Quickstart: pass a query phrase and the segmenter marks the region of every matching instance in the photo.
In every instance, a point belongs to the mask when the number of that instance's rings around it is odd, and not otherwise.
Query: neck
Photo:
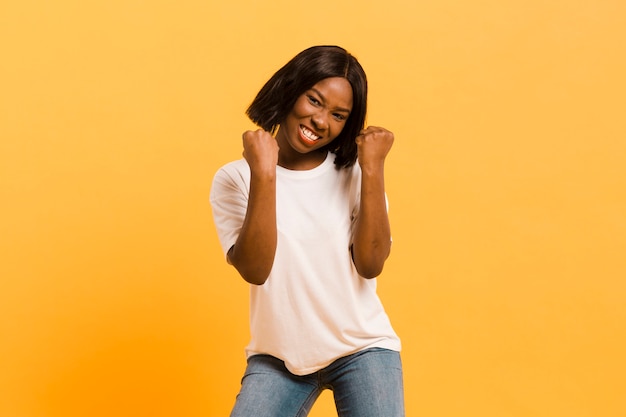
[[[316,150],[306,154],[286,155],[279,153],[278,165],[284,168],[292,170],[310,170],[322,164],[325,160],[327,156],[327,150]]]

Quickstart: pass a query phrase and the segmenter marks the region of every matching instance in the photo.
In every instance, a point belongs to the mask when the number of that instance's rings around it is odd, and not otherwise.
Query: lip
[[[310,145],[314,144],[318,142],[322,139],[321,135],[317,134],[315,130],[305,125],[300,125],[298,128],[298,132],[299,136],[303,142]],[[314,140],[312,140],[305,136],[303,132],[302,131],[302,127],[303,127],[312,132],[316,135],[320,137],[320,139]]]

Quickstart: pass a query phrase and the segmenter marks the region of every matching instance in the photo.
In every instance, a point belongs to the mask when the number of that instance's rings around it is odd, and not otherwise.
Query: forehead
[[[324,79],[315,84],[311,89],[320,94],[325,101],[327,106],[332,107],[337,107],[351,110],[353,102],[353,93],[351,85],[347,79],[339,77],[333,77]]]

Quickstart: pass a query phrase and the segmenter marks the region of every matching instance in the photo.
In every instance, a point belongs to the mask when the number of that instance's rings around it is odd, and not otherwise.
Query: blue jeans
[[[398,352],[380,348],[371,348],[339,359],[320,371],[304,376],[293,375],[286,368],[281,360],[269,355],[254,355],[249,358],[247,366],[231,417],[306,417],[314,403],[324,389],[332,389],[339,417],[405,417],[401,359]]]

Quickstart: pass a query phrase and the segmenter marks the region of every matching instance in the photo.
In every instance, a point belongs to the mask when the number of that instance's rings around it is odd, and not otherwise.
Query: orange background
[[[247,286],[223,260],[212,221],[208,197],[211,179],[219,165],[241,156],[241,132],[251,127],[243,112],[263,83],[294,54],[313,44],[340,44],[356,54],[368,73],[371,88],[369,122],[395,131],[397,141],[390,155],[386,175],[394,240],[393,253],[379,282],[380,293],[403,343],[408,416],[553,417],[620,417],[625,415],[626,280],[626,3],[622,0],[336,1],[237,1],[161,0],[56,1],[22,0],[0,5],[0,417],[168,416],[213,417],[228,415],[244,368],[243,348],[247,341]],[[332,416],[332,397],[327,391],[310,414],[314,417]]]

